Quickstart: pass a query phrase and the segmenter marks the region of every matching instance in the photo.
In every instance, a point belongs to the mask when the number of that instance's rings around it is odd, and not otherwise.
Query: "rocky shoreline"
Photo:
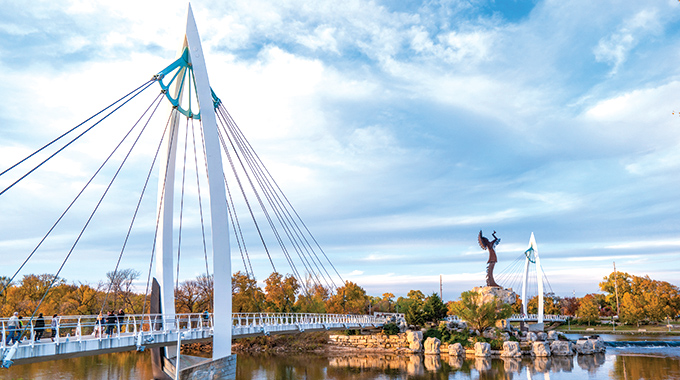
[[[437,355],[487,357],[520,357],[525,356],[540,357],[557,356],[588,355],[606,352],[606,347],[601,337],[597,336],[571,341],[565,338],[563,334],[553,331],[546,333],[541,332],[537,333],[531,332],[526,333],[517,341],[505,339],[502,350],[492,350],[490,344],[485,342],[474,342],[474,349],[465,349],[461,343],[447,344],[434,337],[423,339],[423,331],[405,331],[407,332],[389,336],[383,334],[363,335],[329,335],[329,345],[345,349],[400,354],[413,354],[422,353],[426,355]]]

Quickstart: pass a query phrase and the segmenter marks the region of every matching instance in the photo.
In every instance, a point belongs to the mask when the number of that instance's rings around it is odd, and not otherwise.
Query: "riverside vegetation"
[[[348,281],[333,293],[327,288],[314,283],[309,277],[303,285],[292,275],[284,275],[274,272],[264,282],[264,290],[257,285],[257,280],[239,271],[232,276],[233,312],[289,312],[367,314],[373,312],[403,313],[408,325],[421,327],[436,323],[448,314],[460,315],[478,330],[483,330],[484,315],[495,315],[501,317],[509,312],[518,313],[523,308],[519,299],[512,306],[494,305],[487,310],[481,308],[467,311],[470,307],[470,295],[464,292],[459,300],[444,303],[436,292],[428,296],[419,290],[410,290],[406,297],[396,297],[391,293],[384,293],[380,296],[370,296],[360,285]],[[8,277],[0,276],[0,314],[7,317],[16,311],[25,316],[40,312],[46,315],[94,315],[103,310],[117,310],[121,308],[128,314],[140,313],[144,310],[145,294],[136,292],[132,285],[141,274],[131,268],[107,273],[107,279],[97,284],[71,283],[48,274],[30,274],[10,283]],[[583,297],[560,297],[551,293],[545,295],[545,313],[571,316],[570,323],[595,326],[603,319],[612,319],[617,313],[617,303],[614,283],[618,289],[619,324],[621,329],[646,327],[653,328],[663,322],[672,323],[680,313],[680,288],[667,282],[654,280],[646,276],[637,276],[622,272],[607,275],[599,285],[601,292],[588,294]],[[203,275],[183,282],[175,289],[176,313],[212,311],[213,282],[210,276]],[[528,313],[536,313],[538,300],[536,296],[528,301]],[[54,283],[38,310],[37,306],[51,283]]]

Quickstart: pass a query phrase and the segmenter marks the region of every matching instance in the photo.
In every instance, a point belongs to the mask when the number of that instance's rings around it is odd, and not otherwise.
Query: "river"
[[[354,351],[350,353],[336,354],[238,354],[237,380],[307,379],[312,380],[332,379],[341,380],[430,379],[486,379],[490,380],[529,379],[579,379],[602,380],[607,379],[634,380],[638,379],[655,380],[680,379],[680,340],[676,337],[636,337],[612,335],[604,335],[604,339],[609,342],[606,354],[568,357],[511,359],[449,358],[445,355],[435,356],[412,355],[408,356],[369,354]],[[14,366],[0,370],[0,379],[26,380],[81,379],[97,380],[120,379],[152,379],[149,353],[127,352],[123,353]],[[621,341],[633,341],[639,343],[627,344]],[[573,340],[579,336],[569,335]]]

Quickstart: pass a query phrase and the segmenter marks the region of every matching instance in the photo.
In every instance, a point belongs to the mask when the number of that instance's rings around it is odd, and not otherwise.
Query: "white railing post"
[[[76,338],[79,343],[82,339],[82,329],[81,320],[81,316],[78,317],[78,318],[76,330]]]
[[[56,334],[56,338],[55,342],[58,346],[60,343],[60,326],[61,316],[58,316],[56,326],[56,331],[52,334]]]

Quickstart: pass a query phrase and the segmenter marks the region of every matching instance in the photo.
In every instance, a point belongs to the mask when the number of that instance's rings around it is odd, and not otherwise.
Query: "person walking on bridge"
[[[119,333],[123,333],[124,332],[123,329],[125,321],[125,313],[123,309],[119,309],[117,316],[117,318]]]
[[[58,333],[58,314],[54,314],[52,318],[50,326],[52,335],[51,336],[51,340],[54,341],[54,338],[57,337]]]
[[[35,329],[35,342],[40,341],[44,332],[45,325],[45,321],[43,315],[43,313],[39,313],[39,315],[36,319],[34,327]]]
[[[14,344],[18,340],[17,338],[19,334],[19,327],[18,312],[14,312],[12,316],[9,320],[7,325],[8,329],[6,340],[5,344]]]
[[[109,311],[106,318],[106,331],[107,337],[111,336],[114,330],[115,326],[117,322],[117,318],[113,312],[114,311]]]

